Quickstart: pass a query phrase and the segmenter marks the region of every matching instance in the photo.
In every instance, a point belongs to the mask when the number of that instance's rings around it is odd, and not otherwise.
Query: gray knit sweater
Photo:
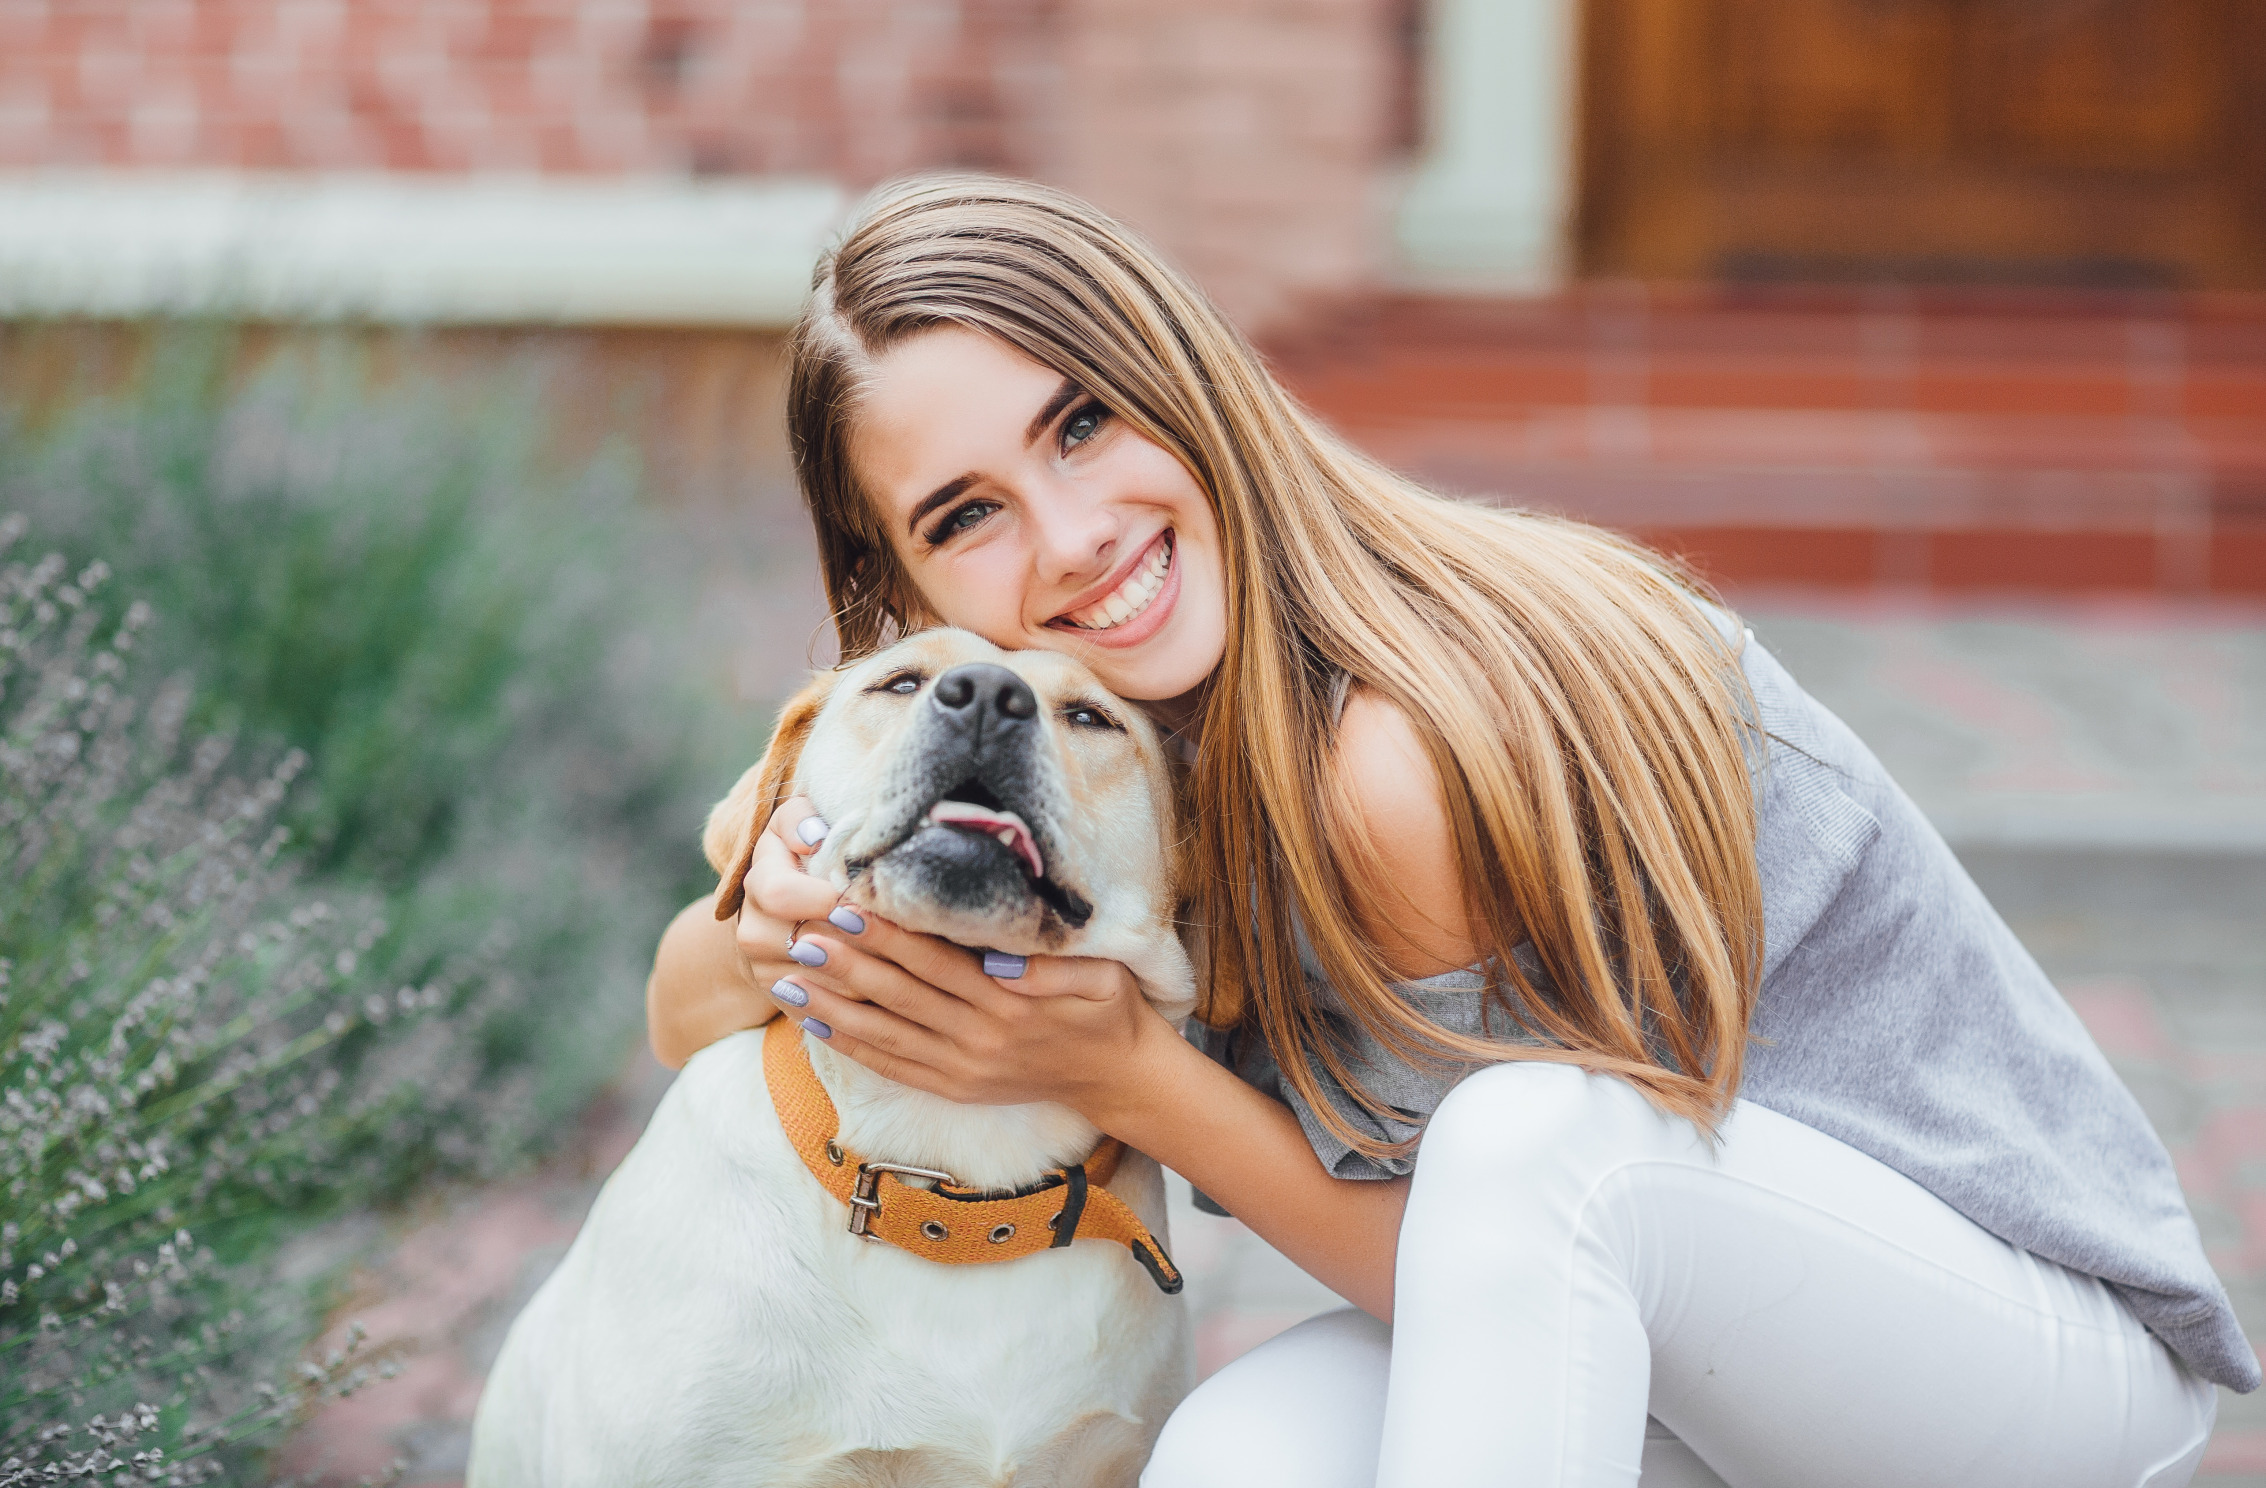
[[[1765,915],[1764,975],[1740,1097],[1808,1124],[1908,1175],[1995,1235],[2037,1255],[2110,1282],[2139,1318],[2199,1374],[2244,1393],[2260,1384],[2260,1366],[2203,1251],[2165,1147],[2064,1000],[1973,883],[1936,831],[1856,736],[1749,637],[1743,659],[1769,750],[1757,774],[1758,854]],[[1347,1014],[1300,939],[1311,992],[1327,1011],[1368,1090],[1409,1120],[1379,1122],[1334,1088],[1331,1102],[1355,1128],[1392,1141],[1414,1136],[1462,1072],[1418,1069],[1396,1059]],[[1414,1160],[1370,1161],[1338,1141],[1283,1081],[1259,1040],[1190,1028],[1211,1055],[1294,1108],[1323,1164],[1341,1178],[1382,1178],[1412,1171]],[[1482,977],[1469,970],[1402,984],[1399,990],[1437,1023],[1481,1034]],[[1547,985],[1529,951],[1520,964],[1536,985]],[[1495,1037],[1505,1032],[1500,1003],[1489,1021]]]

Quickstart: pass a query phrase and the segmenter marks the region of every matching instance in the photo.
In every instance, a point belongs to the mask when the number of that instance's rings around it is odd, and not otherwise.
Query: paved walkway
[[[1743,602],[1758,634],[1808,687],[1866,739],[1957,848],[1972,874],[2068,997],[2172,1149],[2204,1238],[2255,1344],[2266,1344],[2266,919],[2266,606],[2101,601],[2019,606],[1912,600],[1753,594]],[[2266,1488],[2266,1390],[2246,1398],[2222,1393],[2221,1423],[2198,1483]]]
[[[2266,915],[2266,608],[2163,601],[2078,602],[2022,607],[1755,593],[1739,597],[1760,635],[1810,688],[1858,728],[1958,845],[1976,875],[2061,985],[2174,1149],[2206,1238],[2255,1337],[2266,1340]],[[561,1254],[601,1180],[634,1138],[667,1076],[642,1055],[550,1169],[427,1215],[367,1277],[349,1314],[411,1354],[405,1375],[330,1409],[295,1442],[290,1466],[347,1481],[406,1457],[408,1483],[450,1483],[460,1476],[479,1381],[511,1318]],[[1194,1213],[1176,1182],[1172,1241],[1198,1322],[1199,1367],[1206,1372],[1336,1299],[1236,1223]],[[2227,1400],[2202,1483],[2266,1488],[2266,1395]]]

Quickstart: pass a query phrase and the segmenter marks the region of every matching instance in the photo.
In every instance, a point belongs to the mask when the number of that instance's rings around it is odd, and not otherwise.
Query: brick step
[[[2266,402],[2266,368],[2184,366],[2137,378],[2130,367],[2109,362],[2070,363],[2010,357],[1932,357],[1901,370],[1870,371],[1838,354],[1655,350],[1634,367],[1615,365],[1620,358],[1561,351],[1507,350],[1499,354],[1395,348],[1355,366],[1302,369],[1305,394],[1317,407],[1359,409],[1367,417],[1416,420],[1475,417],[1533,406],[1577,406],[1603,400],[1658,408],[1877,411],[1885,408],[1945,415],[2021,415],[2257,421]]]
[[[1489,495],[1606,522],[1684,552],[1722,581],[1909,588],[2266,593],[2266,301],[2194,298],[1756,294],[1607,287],[1530,303],[1384,299],[1350,308],[1274,355],[1278,368],[1305,403],[1382,460],[1445,489]]]

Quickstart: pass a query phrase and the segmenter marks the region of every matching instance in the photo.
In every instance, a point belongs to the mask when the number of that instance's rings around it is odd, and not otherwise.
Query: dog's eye
[[[1089,704],[1072,704],[1063,711],[1063,720],[1074,727],[1093,728],[1111,731],[1121,731],[1121,727],[1110,714],[1096,706]]]
[[[918,692],[924,680],[920,673],[907,671],[895,674],[885,679],[870,690],[876,692],[884,692],[900,696],[911,696]]]

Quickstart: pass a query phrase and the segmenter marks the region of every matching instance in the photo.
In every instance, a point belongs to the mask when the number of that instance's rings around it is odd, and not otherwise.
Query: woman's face
[[[921,333],[879,357],[852,430],[851,457],[932,620],[973,631],[1005,649],[1052,649],[1076,656],[1120,697],[1161,702],[1188,694],[1211,674],[1224,652],[1226,604],[1217,525],[1205,493],[1178,459],[1125,424],[1072,383],[988,336],[950,326]]]

